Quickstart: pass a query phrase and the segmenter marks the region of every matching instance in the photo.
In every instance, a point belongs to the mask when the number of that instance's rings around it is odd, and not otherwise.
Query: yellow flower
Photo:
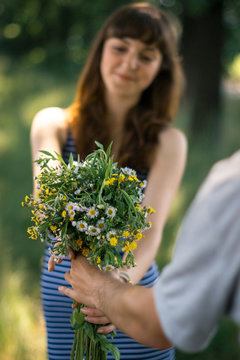
[[[99,256],[97,259],[97,264],[99,264],[101,262],[101,258]]]
[[[123,252],[129,252],[135,249],[136,249],[137,245],[137,244],[134,240],[130,245],[129,241],[126,241],[126,244],[122,249]]]
[[[126,241],[125,245],[122,249],[123,252],[126,252],[124,251],[129,252],[130,250],[129,241]]]
[[[62,212],[62,216],[65,218],[67,214],[67,212],[65,210]]]
[[[137,204],[135,208],[140,211],[143,209],[141,207],[138,203],[138,206]]]
[[[157,212],[150,206],[148,206],[148,213],[151,214]]]
[[[70,221],[74,221],[74,217],[72,217],[71,216]]]
[[[140,232],[136,234],[135,239],[137,241],[141,239],[143,235],[142,236],[142,232],[141,234]]]
[[[62,200],[66,201],[67,199],[65,195]]]
[[[25,196],[25,202],[28,202],[29,201],[29,197],[27,196]]]
[[[111,178],[110,179],[105,181],[105,185],[113,185],[115,180],[117,179],[113,177]]]
[[[21,206],[22,205],[23,208],[25,204],[22,200]]]
[[[137,248],[137,244],[134,240],[130,245],[130,250],[133,250]]]
[[[43,204],[39,204],[41,205],[39,206],[42,211],[44,209],[44,205]]]
[[[124,174],[120,174],[118,180],[118,182],[119,184],[124,181],[125,177],[125,175]]]
[[[40,192],[38,191],[36,195],[39,200],[40,197]]]
[[[83,248],[82,250],[82,254],[85,258],[88,254],[89,252],[89,249],[87,248]]]
[[[75,240],[76,243],[81,249],[83,242],[81,238],[80,236],[77,240]]]
[[[32,234],[32,228],[28,227],[27,232],[30,234]]]
[[[47,196],[49,193],[49,189],[45,189],[47,190],[45,192]]]
[[[111,246],[116,246],[118,242],[117,238],[115,237],[111,237],[109,241],[110,241]]]
[[[51,225],[50,228],[51,231],[55,232],[57,228],[57,226],[55,226]]]
[[[128,238],[130,235],[129,231],[124,231],[122,235],[123,237]]]

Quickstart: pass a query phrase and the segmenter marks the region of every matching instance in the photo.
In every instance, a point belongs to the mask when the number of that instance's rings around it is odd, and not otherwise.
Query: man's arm
[[[97,308],[104,312],[109,319],[121,330],[137,341],[148,346],[162,349],[169,348],[171,344],[165,335],[163,331],[156,312],[153,297],[153,292],[152,288],[147,288],[120,283],[109,274],[101,271],[95,266],[89,264],[85,258],[80,256],[72,260],[72,266],[70,271],[65,274],[65,279],[73,288],[60,287],[59,290],[62,294],[66,295],[92,308]]]

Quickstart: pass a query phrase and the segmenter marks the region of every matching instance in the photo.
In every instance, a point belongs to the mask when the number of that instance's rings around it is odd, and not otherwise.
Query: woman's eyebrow
[[[154,52],[159,49],[154,45],[147,45],[146,43],[146,47],[145,45],[142,50],[150,51]],[[129,45],[130,45],[130,41],[126,38],[120,38],[118,39],[125,43]]]

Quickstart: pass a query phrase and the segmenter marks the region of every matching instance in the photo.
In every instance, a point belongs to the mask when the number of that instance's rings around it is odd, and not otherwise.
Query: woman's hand
[[[61,263],[63,259],[59,258],[61,259],[56,260],[56,259],[55,255],[51,255],[50,259],[49,257],[48,266],[48,271],[50,272],[54,270],[55,268],[55,264],[59,264]],[[68,255],[68,259],[71,260],[75,258],[76,256],[74,252],[70,246],[68,246],[69,253]],[[61,243],[56,243],[55,246],[56,247]]]

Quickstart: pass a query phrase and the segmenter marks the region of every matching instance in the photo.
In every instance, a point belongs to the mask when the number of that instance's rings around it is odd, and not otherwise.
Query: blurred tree
[[[217,141],[221,133],[221,76],[227,72],[227,68],[236,54],[240,52],[240,1],[228,0],[160,0],[161,5],[171,10],[180,18],[182,23],[181,52],[183,59],[183,64],[187,80],[186,99],[188,103],[190,111],[190,129],[193,135],[198,136],[203,135],[213,141]]]
[[[223,41],[223,0],[213,0],[210,2],[206,0],[199,2],[196,8],[191,0],[185,7],[182,18],[183,32],[181,45],[183,57],[183,63],[187,81],[187,97],[189,101],[191,114],[191,128],[193,135],[203,135],[207,136],[212,140],[218,140],[220,133],[220,108],[221,104],[220,95],[220,85],[222,69],[221,60]]]
[[[23,2],[20,0],[2,0],[0,7],[0,46],[3,53],[23,57],[31,62],[39,63],[50,60],[56,61],[56,59],[81,64],[91,41],[107,16],[114,10],[122,5],[133,2],[134,1],[118,0],[113,1],[109,0],[102,1],[98,0],[93,1],[77,0],[26,0]]]

